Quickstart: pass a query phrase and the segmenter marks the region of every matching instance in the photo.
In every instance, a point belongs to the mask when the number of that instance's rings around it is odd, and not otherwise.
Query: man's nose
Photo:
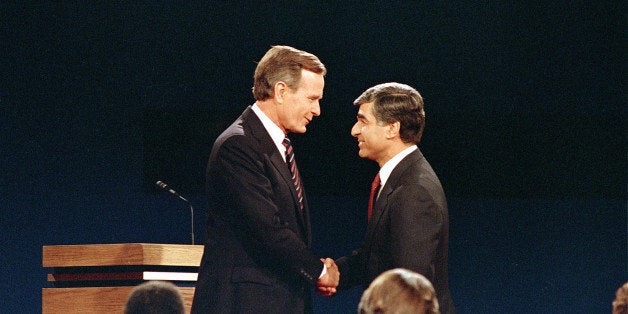
[[[358,123],[354,124],[351,130],[351,135],[356,138],[359,133],[359,129],[357,125],[357,124]]]
[[[314,116],[320,116],[321,112],[320,108],[320,104],[317,100],[313,106],[311,111]]]

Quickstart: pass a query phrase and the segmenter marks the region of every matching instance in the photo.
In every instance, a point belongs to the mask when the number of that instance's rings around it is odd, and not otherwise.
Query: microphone
[[[155,184],[160,188],[165,191],[178,198],[188,203],[189,203],[189,201],[183,197],[174,190],[170,188],[167,184],[161,181],[157,181]]]
[[[182,200],[186,203],[187,203],[190,208],[191,219],[191,233],[190,231],[191,239],[191,244],[193,245],[195,244],[194,237],[194,210],[190,202],[185,198],[172,189],[165,183],[161,181],[156,181],[156,186],[170,194]]]

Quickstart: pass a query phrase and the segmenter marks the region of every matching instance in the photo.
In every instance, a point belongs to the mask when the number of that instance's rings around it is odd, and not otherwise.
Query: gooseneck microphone
[[[168,186],[168,185],[161,181],[157,181],[156,184],[159,187],[163,190],[180,199],[184,201],[189,203],[190,202],[175,191]]]
[[[194,237],[194,210],[190,202],[185,198],[172,189],[165,183],[161,181],[156,181],[156,186],[170,194],[187,203],[190,208],[191,218],[191,233],[190,231],[191,239],[191,244],[193,245],[195,244]]]

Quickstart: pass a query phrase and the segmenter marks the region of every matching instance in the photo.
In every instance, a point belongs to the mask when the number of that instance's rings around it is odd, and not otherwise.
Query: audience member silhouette
[[[360,301],[358,308],[358,314],[364,314],[383,313],[387,314],[391,313],[398,314],[440,314],[439,305],[435,290],[431,282],[424,276],[415,272],[401,268],[397,268],[383,272],[377,277],[364,292]]]
[[[184,302],[183,298],[178,288],[172,283],[161,281],[149,281],[139,285],[133,289],[128,298],[125,307],[124,314],[185,314]]]
[[[617,289],[615,299],[612,304],[612,313],[615,314],[628,314],[628,282],[627,282]]]

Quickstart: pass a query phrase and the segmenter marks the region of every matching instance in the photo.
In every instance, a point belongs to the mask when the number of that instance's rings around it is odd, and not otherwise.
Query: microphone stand
[[[191,220],[190,218],[191,224],[191,230],[190,234],[191,238],[191,244],[193,245],[195,244],[194,235],[194,210],[191,204],[191,203],[188,202],[189,208],[190,206],[190,210]]]
[[[183,197],[179,195],[176,196],[187,203],[190,209],[190,219],[191,223],[190,227],[191,231],[190,233],[191,239],[191,244],[193,245],[195,244],[194,237],[194,210],[191,203],[186,199]]]
[[[169,187],[168,185],[161,181],[157,181],[155,184],[161,189],[178,198],[182,200],[186,203],[187,203],[190,209],[191,220],[191,230],[190,234],[191,238],[191,244],[193,245],[195,244],[194,237],[194,210],[191,203],[185,198]]]

